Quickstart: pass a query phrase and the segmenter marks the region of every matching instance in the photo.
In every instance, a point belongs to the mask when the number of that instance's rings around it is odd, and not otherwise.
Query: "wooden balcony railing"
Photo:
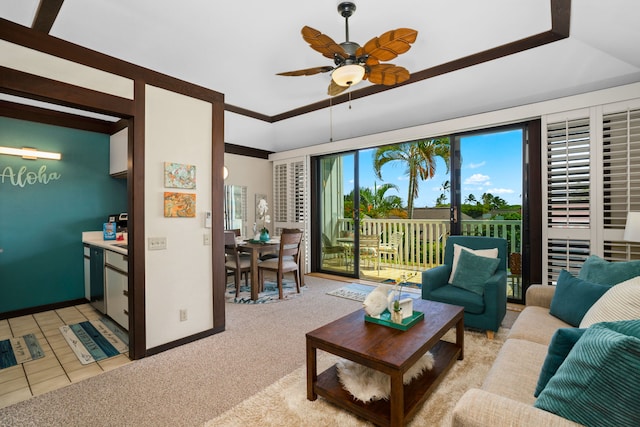
[[[443,263],[444,251],[446,240],[450,233],[450,222],[442,220],[405,219],[368,219],[361,220],[361,235],[379,235],[381,247],[388,249],[381,252],[381,263],[416,271],[435,267]],[[508,240],[508,252],[521,252],[521,220],[464,220],[461,225],[463,235],[501,237]],[[353,232],[353,219],[339,219],[335,238]],[[389,251],[390,246],[395,249]]]

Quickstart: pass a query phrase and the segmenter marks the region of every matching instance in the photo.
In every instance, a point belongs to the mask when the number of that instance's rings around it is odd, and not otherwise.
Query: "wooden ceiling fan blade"
[[[286,76],[305,76],[328,72],[335,68],[331,66],[320,66],[316,67],[298,70],[292,71],[287,72],[277,73],[277,75]]]
[[[380,61],[388,61],[395,58],[399,55],[406,52],[411,48],[411,44],[415,42],[418,32],[415,30],[407,28],[399,28],[399,29],[388,31],[378,37],[374,37],[363,46],[356,51],[356,56],[368,55]]]
[[[410,74],[408,70],[403,67],[397,66],[393,64],[381,64],[370,67],[368,78],[371,83],[384,85],[386,86],[390,86],[404,82],[410,78]]]
[[[341,86],[337,84],[332,79],[328,88],[327,94],[330,96],[335,96],[339,94],[348,89],[348,86]]]
[[[309,44],[311,48],[317,51],[329,59],[334,59],[336,54],[346,59],[349,56],[341,46],[328,36],[319,31],[307,26],[304,26],[301,31],[304,40]]]

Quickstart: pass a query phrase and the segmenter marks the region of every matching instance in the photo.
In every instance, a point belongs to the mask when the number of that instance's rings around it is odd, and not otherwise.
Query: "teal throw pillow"
[[[500,262],[500,258],[489,258],[476,255],[468,251],[463,249],[460,254],[457,267],[451,285],[465,289],[480,295],[484,294],[485,285],[488,280],[495,272]]]
[[[591,255],[584,263],[578,275],[578,278],[594,283],[612,286],[640,275],[640,260],[632,261],[610,262],[601,258],[596,255]]]
[[[635,427],[640,426],[640,412],[638,408],[640,395],[640,320],[598,323],[587,329],[537,399],[533,406],[586,426],[600,426]]]
[[[551,339],[546,357],[541,370],[534,396],[538,397],[540,393],[545,387],[550,379],[556,372],[576,343],[587,329],[569,328],[559,328],[554,334]]]
[[[609,286],[595,284],[575,277],[566,270],[562,270],[558,278],[555,292],[550,305],[550,314],[577,328],[582,319],[591,306],[611,287]]]

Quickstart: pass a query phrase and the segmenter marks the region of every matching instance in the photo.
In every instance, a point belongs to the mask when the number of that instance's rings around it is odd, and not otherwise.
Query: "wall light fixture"
[[[20,149],[18,148],[6,147],[0,146],[0,154],[19,156],[25,159],[29,159],[34,160],[40,158],[44,159],[61,160],[61,153],[50,152],[40,151],[36,149],[32,148],[25,147]]]

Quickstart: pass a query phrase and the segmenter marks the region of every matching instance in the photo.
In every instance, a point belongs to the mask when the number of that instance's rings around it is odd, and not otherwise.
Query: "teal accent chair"
[[[486,331],[488,338],[492,339],[495,331],[497,332],[506,313],[507,262],[508,258],[506,239],[489,237],[461,236],[450,236],[446,243],[443,265],[422,272],[422,299],[436,301],[464,307],[464,322],[467,327]],[[500,261],[495,273],[485,284],[484,296],[449,284],[449,279],[452,270],[454,243],[474,250],[498,248],[498,257]]]

